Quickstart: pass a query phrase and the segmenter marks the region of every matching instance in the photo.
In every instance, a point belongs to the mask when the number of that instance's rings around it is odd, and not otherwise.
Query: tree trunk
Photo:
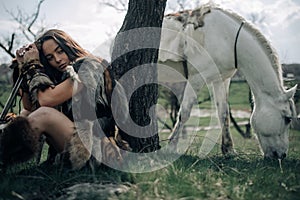
[[[136,73],[130,74],[126,81],[121,83],[127,93],[128,93],[130,89],[135,88],[129,101],[129,113],[134,123],[140,127],[148,127],[143,131],[139,131],[142,129],[132,129],[129,131],[120,130],[121,137],[130,143],[130,145],[134,152],[150,152],[160,149],[156,114],[155,113],[155,109],[149,109],[156,104],[158,95],[157,74],[157,67],[158,53],[160,41],[161,27],[164,14],[164,10],[166,5],[166,0],[130,0],[129,2],[128,11],[121,28],[115,39],[112,56],[112,66],[113,76],[118,80],[123,79],[121,77],[133,69]],[[141,80],[146,84],[140,85]]]

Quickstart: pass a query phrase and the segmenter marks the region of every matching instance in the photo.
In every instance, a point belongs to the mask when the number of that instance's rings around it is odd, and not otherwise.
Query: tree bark
[[[151,152],[160,149],[156,114],[154,109],[149,109],[156,104],[158,95],[157,74],[157,64],[161,30],[159,29],[162,25],[166,0],[130,0],[127,13],[122,26],[115,39],[112,55],[112,68],[114,79],[119,80],[125,74],[133,69],[138,71],[138,73],[134,73],[122,84],[126,92],[126,87],[137,88],[133,93],[129,101],[129,113],[134,123],[140,127],[150,126],[150,128],[143,132],[132,130],[131,133],[120,130],[120,134],[122,138],[129,142],[133,152]],[[145,84],[140,87],[139,88],[138,83],[142,78]],[[140,70],[142,66],[146,66],[146,70]],[[132,31],[135,33],[132,35]]]

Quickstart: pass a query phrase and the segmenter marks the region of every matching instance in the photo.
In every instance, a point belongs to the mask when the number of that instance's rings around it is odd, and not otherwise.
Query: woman
[[[1,141],[2,163],[6,165],[26,160],[35,155],[39,147],[39,141],[42,135],[46,135],[46,141],[66,160],[70,163],[73,169],[79,169],[85,165],[91,158],[96,157],[96,160],[115,160],[114,157],[120,160],[121,156],[115,142],[112,138],[115,132],[115,125],[112,115],[109,101],[111,85],[111,80],[105,68],[100,59],[96,58],[82,48],[71,37],[61,30],[51,29],[44,33],[35,43],[17,50],[17,60],[19,64],[20,72],[24,74],[25,80],[21,87],[23,96],[22,100],[24,111],[12,123],[8,125]],[[72,102],[74,95],[76,96],[76,103]],[[123,147],[127,147],[126,142],[122,141]],[[75,124],[73,113],[76,114]],[[11,149],[18,146],[16,151]],[[76,113],[71,111],[75,107]],[[17,139],[21,140],[16,142]]]

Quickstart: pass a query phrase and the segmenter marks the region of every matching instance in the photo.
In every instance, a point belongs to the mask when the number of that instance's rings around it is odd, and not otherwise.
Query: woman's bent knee
[[[57,113],[55,112],[59,113],[56,109],[49,107],[39,107],[39,108],[30,114],[29,116],[33,116],[31,115],[36,116],[36,115],[38,116],[51,115],[53,113]]]
[[[53,108],[49,107],[41,107],[39,108],[33,112],[28,116],[28,120],[31,125],[36,131],[40,132],[44,131],[45,127],[45,126],[50,118],[54,115],[56,114],[54,113],[58,113],[61,114],[58,111]]]

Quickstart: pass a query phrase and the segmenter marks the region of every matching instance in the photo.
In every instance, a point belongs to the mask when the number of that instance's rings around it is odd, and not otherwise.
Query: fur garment
[[[29,123],[26,117],[17,116],[14,120],[10,121],[6,127],[3,130],[0,136],[0,161],[4,166],[8,166],[19,163],[27,161],[35,156],[39,151],[41,147],[40,143],[39,138],[35,136],[34,132]]]
[[[78,170],[85,166],[93,157],[93,165],[97,166],[102,163],[108,165],[116,164],[120,165],[123,161],[123,157],[120,151],[120,147],[123,149],[130,150],[127,143],[119,137],[106,137],[100,138],[95,136],[92,131],[92,127],[93,123],[87,120],[80,122],[76,122],[76,129],[74,129],[74,133],[68,144],[67,144],[63,153],[59,154],[56,158],[56,164],[62,161],[66,162],[70,164],[73,170]]]

